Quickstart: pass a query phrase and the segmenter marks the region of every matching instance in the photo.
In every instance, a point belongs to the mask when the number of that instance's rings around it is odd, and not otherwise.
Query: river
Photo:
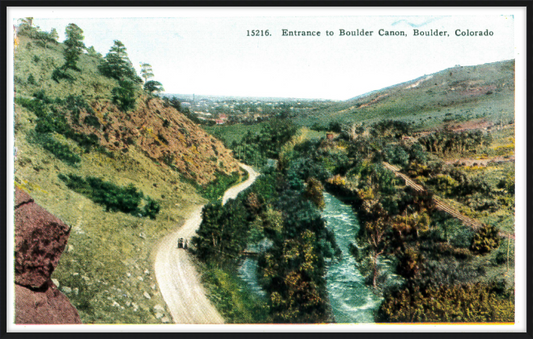
[[[322,216],[327,223],[327,227],[334,232],[337,244],[342,252],[342,258],[332,261],[329,265],[327,275],[327,290],[332,310],[337,323],[370,323],[374,322],[373,312],[378,309],[382,300],[374,294],[369,287],[365,285],[364,279],[358,270],[356,262],[350,251],[350,244],[354,243],[359,229],[359,222],[350,205],[344,203],[329,193],[324,193],[325,205]],[[246,258],[240,266],[238,274],[240,278],[246,282],[252,293],[265,298],[266,294],[257,283],[257,263],[255,259]],[[262,249],[252,248],[257,251]]]
[[[373,311],[378,309],[381,303],[381,299],[373,294],[370,288],[365,285],[364,279],[357,268],[355,259],[350,252],[350,244],[354,243],[359,229],[359,222],[350,205],[344,203],[332,195],[324,192],[325,204],[322,216],[327,223],[327,227],[334,232],[337,244],[342,252],[342,259],[332,261],[328,269],[327,276],[327,289],[330,301],[331,307],[337,323],[370,323],[374,322]]]

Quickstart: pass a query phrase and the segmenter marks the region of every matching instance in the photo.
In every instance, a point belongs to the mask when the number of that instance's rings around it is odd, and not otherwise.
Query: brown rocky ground
[[[174,166],[186,177],[193,180],[202,185],[215,180],[217,171],[228,174],[239,170],[239,165],[232,156],[231,151],[225,148],[221,142],[210,135],[172,107],[166,107],[161,99],[143,96],[138,100],[136,111],[125,113],[117,109],[115,105],[109,102],[94,102],[92,106],[100,123],[98,128],[84,124],[71,123],[71,126],[78,131],[88,135],[93,133],[100,139],[100,144],[111,150],[120,150],[124,152],[128,152],[129,147],[134,144],[138,145],[147,156],[161,163]],[[80,121],[84,120],[88,113],[83,111],[80,114]]]

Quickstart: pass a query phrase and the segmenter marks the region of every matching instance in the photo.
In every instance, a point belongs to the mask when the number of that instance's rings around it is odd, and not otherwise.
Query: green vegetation
[[[431,286],[422,290],[416,287],[411,290],[405,289],[393,300],[388,300],[383,306],[381,310],[383,312],[382,319],[387,322],[450,322],[473,323],[502,322],[514,322],[514,305],[511,294],[503,294],[501,286],[490,285],[477,283],[471,284],[448,286]]]
[[[71,166],[75,166],[81,162],[81,157],[77,154],[73,152],[69,146],[58,141],[50,134],[39,135],[35,133],[31,134],[30,141],[31,142],[39,144],[46,150],[50,152],[57,158],[62,161]]]
[[[424,137],[418,140],[403,138],[411,132],[404,123],[381,123],[368,127],[355,125],[346,129],[337,140],[298,146],[294,150],[304,150],[307,163],[305,167],[316,173],[324,173],[327,188],[353,201],[361,221],[361,227],[353,253],[361,264],[361,271],[369,285],[386,298],[376,321],[495,321],[512,321],[514,316],[508,302],[501,303],[514,289],[514,279],[508,268],[509,256],[505,258],[500,250],[502,225],[493,221],[496,216],[512,220],[515,206],[506,202],[510,197],[502,182],[484,177],[459,166],[448,165],[436,155],[448,155],[463,156],[471,154],[474,148],[463,145],[491,146],[492,138],[478,132],[453,134],[449,132]],[[498,284],[500,291],[482,292],[486,301],[458,313],[450,307],[451,290],[461,298],[476,298],[476,296],[465,296],[471,284]],[[470,217],[478,218],[485,226],[476,231],[436,208],[434,194],[447,198],[447,202]],[[427,187],[428,191],[415,191],[382,165],[382,160],[394,164],[404,173]],[[333,162],[342,165],[331,172],[323,156],[331,157],[335,148],[343,150],[349,160]],[[403,289],[391,280],[392,271],[404,278]],[[486,318],[487,307],[504,307]],[[427,140],[445,140],[437,148]],[[433,155],[425,150],[424,144],[430,144]],[[482,256],[501,259],[486,261]],[[455,145],[449,140],[458,140]]]
[[[472,152],[481,147],[490,145],[492,141],[490,134],[485,134],[478,130],[474,131],[469,131],[454,133],[451,131],[446,131],[433,133],[418,139],[419,143],[425,147],[427,151],[440,154],[445,156],[451,153],[458,154],[464,154],[467,152]]]
[[[286,164],[288,169],[276,170],[270,167],[263,167],[261,175],[251,187],[223,206],[218,203],[207,204],[202,213],[202,223],[196,237],[192,241],[195,253],[199,259],[227,275],[236,275],[237,266],[244,250],[249,246],[256,246],[260,243],[268,243],[268,247],[259,253],[258,266],[260,282],[268,297],[259,309],[253,309],[251,304],[245,307],[257,322],[292,323],[316,323],[331,321],[331,312],[329,308],[325,286],[325,258],[333,258],[338,251],[332,234],[327,229],[318,209],[323,206],[322,184],[314,178],[298,172],[289,160]],[[271,126],[282,126],[292,132],[292,126],[282,121],[271,121],[259,134],[250,145],[250,149],[264,147],[267,140],[276,140],[276,135]],[[278,158],[281,152],[287,152],[287,145],[295,143],[286,139],[265,150],[255,152]],[[230,297],[222,301],[213,298],[219,309],[229,309],[234,302]],[[231,319],[236,322],[246,321],[251,317],[242,315]],[[224,295],[238,295],[234,287],[227,290]],[[292,138],[299,140],[295,130]],[[211,287],[218,291],[220,287]]]
[[[67,39],[63,42],[66,47],[64,51],[65,63],[62,69],[72,69],[76,71],[81,71],[77,66],[80,56],[85,48],[85,46],[82,40],[84,39],[83,30],[73,23],[70,23],[66,28],[65,32]]]
[[[243,281],[238,278],[235,274],[230,274],[224,270],[210,265],[203,265],[202,270],[202,275],[203,283],[210,292],[208,296],[215,305],[227,323],[242,323],[246,324],[261,323],[267,322],[267,306],[266,301],[254,295],[247,287]]]
[[[416,130],[421,130],[433,128],[442,128],[444,124],[455,125],[471,120],[486,121],[497,124],[506,124],[514,122],[514,60],[510,60],[475,66],[458,66],[416,79],[409,82],[396,85],[341,102],[330,103],[317,109],[305,111],[293,118],[297,125],[318,128],[326,128],[333,123],[340,122],[345,124],[362,123],[369,125],[385,120],[400,120],[409,124]],[[408,87],[417,83],[417,87]]]
[[[146,63],[142,63],[141,66],[141,76],[144,80],[145,84],[150,78],[154,77],[154,75],[151,64]]]
[[[88,135],[77,132],[70,126],[68,116],[70,116],[70,120],[75,124],[79,124],[79,115],[81,108],[95,115],[93,110],[88,105],[83,98],[79,97],[69,96],[63,100],[59,98],[54,99],[47,97],[43,90],[35,93],[33,99],[29,99],[17,97],[15,102],[33,112],[37,117],[35,132],[37,134],[57,133],[77,142],[79,146],[84,148],[87,153],[92,147],[98,147],[98,138],[93,134]]]
[[[514,305],[506,298],[514,292],[511,240],[502,241],[500,231],[512,231],[514,207],[509,190],[513,185],[512,174],[505,176],[501,170],[506,164],[494,164],[480,169],[485,173],[494,173],[495,177],[480,175],[468,167],[447,164],[438,156],[472,156],[476,150],[489,148],[500,139],[478,132],[437,132],[437,136],[426,136],[421,143],[414,138],[411,125],[403,121],[382,121],[373,125],[341,125],[342,133],[334,140],[309,138],[305,129],[298,131],[272,155],[279,161],[276,172],[265,168],[266,173],[241,200],[244,208],[233,205],[230,215],[240,215],[240,228],[250,230],[247,236],[236,230],[240,240],[234,241],[232,237],[220,237],[240,244],[237,248],[219,250],[231,254],[219,265],[227,265],[238,258],[240,252],[256,239],[268,238],[274,243],[259,259],[259,273],[262,285],[269,296],[268,309],[270,322],[313,322],[320,318],[315,313],[322,303],[309,302],[314,290],[319,301],[322,281],[313,275],[317,272],[304,270],[313,252],[318,254],[312,265],[320,270],[323,258],[335,254],[333,243],[316,244],[316,239],[327,239],[327,235],[320,235],[320,217],[312,217],[320,207],[321,186],[353,203],[362,225],[352,252],[360,264],[360,271],[377,294],[384,296],[385,300],[375,321],[512,321]],[[477,231],[436,208],[434,195],[445,199],[454,208],[471,217],[478,218],[485,226]],[[420,192],[410,188],[390,170],[384,167],[383,161],[393,164],[428,190]],[[460,311],[451,308],[451,300],[468,300],[478,298],[485,298]],[[274,174],[276,178],[266,200],[258,187]],[[261,142],[248,143],[248,154],[256,154],[260,160]],[[216,250],[206,255],[204,250],[199,258],[208,262],[216,261]],[[440,147],[425,148],[425,140],[444,140]],[[198,241],[207,245],[213,233],[206,233]],[[217,209],[220,220],[211,224],[220,224],[227,216]],[[480,287],[480,294],[475,294],[470,286]],[[507,220],[510,229],[495,220]],[[411,304],[396,302],[403,299],[411,300]],[[265,203],[270,209],[268,215],[263,211]],[[268,134],[268,127],[256,134]],[[494,312],[486,314],[489,307],[494,307]],[[253,219],[257,211],[264,213]],[[240,148],[244,142],[233,144]],[[400,279],[392,277],[392,273],[399,275]]]
[[[31,18],[26,18],[19,28],[14,64],[15,98],[15,145],[17,149],[15,185],[30,194],[37,203],[72,227],[67,246],[61,257],[61,261],[51,277],[58,282],[57,286],[69,299],[79,312],[82,322],[88,324],[153,324],[170,323],[172,318],[159,291],[153,269],[153,251],[161,237],[173,231],[196,206],[205,202],[196,189],[181,178],[181,174],[163,165],[157,165],[137,146],[129,147],[128,154],[103,147],[98,137],[109,124],[109,118],[99,110],[107,105],[109,113],[114,111],[112,89],[120,86],[117,79],[103,75],[98,68],[106,60],[92,47],[87,48],[87,53],[78,54],[82,42],[81,27],[70,45],[57,42],[57,31],[43,32],[33,25]],[[73,173],[83,179],[78,182],[87,195],[72,190],[58,177],[70,178],[68,173]],[[124,206],[134,206],[128,199],[135,200],[141,192],[143,197],[129,212],[111,212]],[[135,90],[138,96],[146,97],[138,81]],[[100,188],[93,189],[88,178],[96,176],[100,177],[91,182]],[[136,188],[131,190],[129,199],[127,190],[132,184]],[[106,203],[110,212],[103,212]],[[70,67],[64,68],[68,58]]]
[[[152,95],[154,92],[159,93],[165,90],[163,88],[161,83],[157,81],[150,80],[145,83],[143,89],[144,87],[144,91],[145,91]]]
[[[137,189],[132,183],[126,187],[120,187],[110,182],[106,182],[99,178],[89,176],[84,179],[80,176],[73,174],[64,175],[59,173],[59,178],[66,183],[69,188],[88,197],[96,203],[106,206],[106,211],[110,212],[119,211],[141,217],[147,216],[154,220],[160,209],[160,205],[149,197],[145,197],[141,191],[137,191]],[[145,206],[141,209],[139,205],[144,197],[146,201]]]
[[[268,122],[262,122],[260,123],[247,125],[243,124],[225,125],[215,125],[211,126],[207,125],[202,125],[202,128],[215,137],[223,142],[226,147],[230,147],[235,141],[238,145],[243,138],[245,134],[249,133],[253,134],[257,134],[261,131],[263,127]]]
[[[265,164],[268,158],[277,158],[282,146],[293,137],[298,128],[293,124],[291,120],[278,118],[274,118],[264,125],[262,129],[256,134],[249,132],[244,135],[240,142],[234,141],[231,146],[234,152],[234,156],[239,159],[248,164],[262,166]]]
[[[119,81],[127,79],[137,83],[143,82],[137,75],[128,57],[126,48],[122,42],[115,39],[114,44],[101,62],[98,67],[100,71],[103,75]]]
[[[246,178],[242,178],[238,172],[233,172],[230,176],[226,175],[222,173],[217,173],[217,179],[204,186],[201,186],[198,188],[200,193],[204,197],[209,200],[212,201],[220,200],[226,190],[240,181],[246,180]]]
[[[113,103],[117,105],[122,111],[126,112],[134,109],[137,97],[136,88],[135,84],[129,80],[119,80],[119,86],[112,89],[111,94],[112,92],[112,99]]]

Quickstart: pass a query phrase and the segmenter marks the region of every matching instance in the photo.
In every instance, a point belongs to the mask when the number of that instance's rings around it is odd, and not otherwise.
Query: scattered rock
[[[64,286],[63,288],[62,286],[62,291],[66,293],[71,293],[72,291],[73,290],[69,287]]]
[[[52,278],[52,282],[53,282],[55,286],[60,287],[60,284],[58,280],[54,278],[53,280]]]
[[[144,292],[143,295],[146,299],[151,299],[151,297],[149,293],[148,292]]]
[[[164,317],[160,320],[164,323],[170,323],[171,321],[168,317]]]
[[[164,312],[165,310],[165,309],[162,305],[158,304],[157,303],[154,307],[154,311]]]
[[[163,317],[163,314],[161,313],[156,313],[155,316],[158,320],[159,319]]]

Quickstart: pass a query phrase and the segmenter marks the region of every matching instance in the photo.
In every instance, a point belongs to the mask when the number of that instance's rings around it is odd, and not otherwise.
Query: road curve
[[[182,249],[177,249],[177,239],[182,238],[192,238],[202,222],[201,215],[203,204],[194,209],[187,219],[184,225],[175,232],[165,237],[159,245],[155,262],[155,275],[164,300],[167,304],[174,322],[178,324],[221,324],[225,321],[207,298],[198,273],[189,252]],[[234,199],[238,193],[250,186],[255,180],[259,174],[248,166],[241,163],[241,167],[249,173],[249,178],[245,181],[228,189],[223,196],[223,204],[229,199]]]

